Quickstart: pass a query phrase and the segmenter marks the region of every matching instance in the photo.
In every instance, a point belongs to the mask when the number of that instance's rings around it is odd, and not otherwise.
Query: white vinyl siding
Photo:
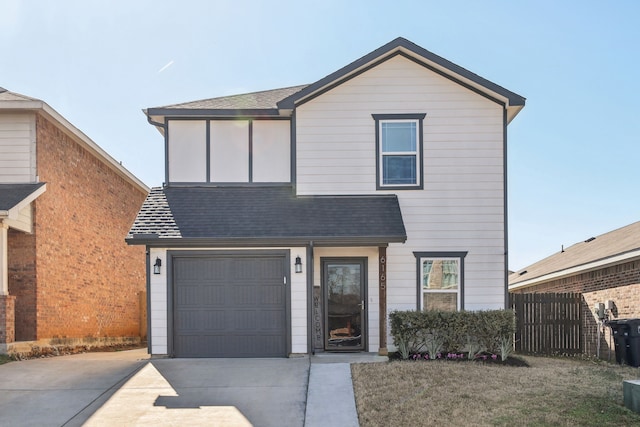
[[[36,182],[36,139],[35,118],[35,114],[2,114],[0,117],[0,183],[25,183]]]
[[[210,121],[211,169],[211,182],[249,182],[249,122],[240,120],[224,121]]]
[[[282,120],[277,121],[255,120],[253,124],[252,150],[253,182],[290,182],[291,161],[290,158],[290,122]]]
[[[203,120],[171,120],[168,127],[169,131],[168,157],[169,165],[169,182],[204,182],[206,178],[206,122]]]
[[[296,111],[296,182],[298,195],[365,194],[397,193],[408,238],[405,244],[391,243],[387,249],[388,265],[388,310],[416,309],[418,305],[416,282],[416,264],[413,252],[468,252],[465,262],[464,310],[503,308],[505,295],[505,238],[504,221],[503,106],[496,103],[402,56],[396,56],[298,107]],[[371,114],[411,114],[424,112],[422,165],[424,176],[424,189],[396,191],[376,190],[376,166],[375,125]]]

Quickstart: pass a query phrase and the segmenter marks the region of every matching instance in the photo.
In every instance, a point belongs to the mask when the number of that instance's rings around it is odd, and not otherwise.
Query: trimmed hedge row
[[[503,362],[513,351],[513,340],[516,324],[515,315],[512,310],[490,310],[486,311],[459,311],[455,312],[435,311],[393,311],[390,315],[391,334],[395,345],[402,358],[407,359],[411,354],[427,352],[432,358],[443,351],[468,353],[468,358],[472,359],[480,353],[489,352],[501,355]]]

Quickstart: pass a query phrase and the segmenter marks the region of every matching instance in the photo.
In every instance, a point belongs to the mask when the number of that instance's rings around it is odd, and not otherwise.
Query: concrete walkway
[[[387,360],[378,356],[363,354],[322,354],[314,356],[284,359],[149,359],[144,349],[112,353],[90,353],[9,363],[0,366],[0,426],[40,425],[45,426],[181,426],[185,425],[230,426],[294,426],[358,426],[349,362]]]
[[[383,361],[388,361],[387,357],[382,357],[375,354],[361,353],[318,353],[310,357],[311,362],[306,406],[305,427],[321,427],[328,426],[355,427],[359,426],[352,381],[350,363],[363,363]]]

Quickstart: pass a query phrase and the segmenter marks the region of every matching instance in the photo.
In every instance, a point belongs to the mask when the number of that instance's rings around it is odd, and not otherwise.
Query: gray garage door
[[[174,288],[173,301],[174,312],[173,323],[173,345],[175,357],[286,357],[286,287],[284,283],[285,260],[284,256],[237,256],[218,255],[195,257],[173,257]]]

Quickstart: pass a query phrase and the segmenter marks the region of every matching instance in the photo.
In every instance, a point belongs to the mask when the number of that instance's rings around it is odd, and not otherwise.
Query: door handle
[[[364,311],[365,309],[365,302],[363,299],[360,304],[357,305],[362,309],[360,310]]]

